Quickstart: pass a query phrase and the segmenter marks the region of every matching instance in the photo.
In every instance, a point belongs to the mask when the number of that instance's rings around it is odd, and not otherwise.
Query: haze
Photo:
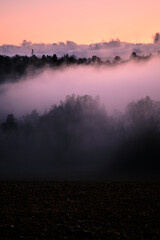
[[[113,67],[105,67],[81,66],[61,68],[52,71],[50,68],[46,68],[40,73],[31,77],[29,74],[26,79],[22,79],[16,83],[8,83],[0,85],[0,113],[12,113],[18,117],[30,113],[33,109],[37,109],[40,114],[47,110],[53,105],[60,103],[60,101],[65,99],[66,96],[74,94],[79,95],[84,95],[99,96],[103,105],[104,103],[109,114],[115,110],[123,111],[129,102],[140,99],[146,96],[150,96],[154,100],[160,100],[159,90],[160,88],[160,70],[159,66],[160,60],[159,58],[155,58],[145,63],[137,63],[131,62],[127,64],[120,65]]]

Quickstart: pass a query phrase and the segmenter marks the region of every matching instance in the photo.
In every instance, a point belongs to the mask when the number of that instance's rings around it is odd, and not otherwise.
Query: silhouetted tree
[[[52,57],[52,59],[53,63],[57,63],[57,61],[58,59],[56,54],[55,53]]]
[[[0,168],[1,170],[5,161],[7,168],[12,170],[14,165],[14,172],[17,167],[25,172],[28,166],[32,173],[38,169],[41,173],[45,170],[54,176],[60,173],[64,176],[64,172],[77,173],[83,178],[83,173],[92,174],[92,176],[114,177],[115,174],[125,176],[133,174],[134,177],[147,175],[148,176],[152,175],[159,176],[160,170],[160,130],[160,102],[156,102],[147,97],[136,102],[129,103],[125,113],[108,116],[107,112],[98,99],[87,95],[83,96],[77,96],[73,95],[68,97],[58,105],[53,106],[51,109],[40,116],[36,111],[18,120],[11,114],[8,115],[6,121],[1,124],[0,141]]]
[[[122,62],[121,61],[121,57],[119,56],[115,56],[114,61],[116,63]]]
[[[96,56],[92,56],[92,62],[95,63],[101,63],[101,59],[100,58]]]
[[[27,73],[28,74],[27,68],[28,70],[29,68],[29,73],[34,73],[36,69],[42,68],[46,65],[50,66],[51,67],[55,67],[55,66],[59,67],[64,64],[66,65],[77,64],[82,64],[89,65],[94,63],[95,64],[104,64],[110,66],[118,64],[121,62],[123,62],[119,56],[116,56],[113,62],[111,62],[108,60],[104,62],[98,57],[94,55],[92,58],[81,58],[77,59],[76,56],[72,55],[70,56],[67,54],[63,56],[58,58],[56,54],[52,55],[54,56],[50,56],[48,55],[46,56],[44,55],[40,58],[35,55],[30,56],[32,57],[22,56],[16,55],[12,57],[4,56],[0,56],[0,83],[2,83],[9,80],[10,81],[15,81],[20,80],[20,76],[21,77]],[[137,56],[137,55],[134,51],[131,56],[131,59],[142,61],[147,60],[151,58],[151,56]]]
[[[154,37],[154,43],[160,43],[160,33],[156,33]]]
[[[138,57],[136,53],[137,52],[132,52],[130,59],[137,59]]]
[[[7,117],[6,121],[4,123],[3,122],[1,126],[3,131],[8,131],[6,132],[13,131],[14,131],[18,129],[18,122],[16,118],[15,118],[13,114],[9,114]]]

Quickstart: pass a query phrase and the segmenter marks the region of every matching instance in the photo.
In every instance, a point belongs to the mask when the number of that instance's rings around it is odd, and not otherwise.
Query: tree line
[[[37,57],[33,52],[31,57],[25,56],[16,55],[12,57],[0,55],[0,84],[5,82],[6,81],[16,81],[21,77],[27,75],[29,71],[29,73],[33,74],[35,70],[41,69],[47,66],[51,68],[59,67],[65,65],[93,65],[100,66],[98,65],[114,66],[121,63],[122,64],[127,62],[128,61],[123,61],[120,56],[115,56],[115,57],[112,62],[108,60],[106,61],[102,61],[99,57],[95,56],[93,56],[90,58],[77,58],[76,56],[72,55],[70,56],[67,54],[63,56],[58,58],[56,54],[53,54],[53,56],[48,56],[43,55],[42,57]],[[131,55],[130,60],[140,61],[144,61],[150,59],[151,56],[145,56],[147,57],[139,56],[134,52]]]
[[[158,177],[160,172],[160,102],[156,102],[147,97],[136,102],[131,102],[127,107],[124,113],[117,112],[111,115],[108,114],[105,108],[101,104],[98,97],[94,98],[88,95],[82,96],[67,96],[65,101],[63,101],[58,105],[53,106],[49,111],[41,115],[35,110],[31,113],[18,119],[12,114],[8,114],[5,121],[1,121],[0,126],[0,172],[1,176],[17,176],[22,175],[23,177],[38,176],[55,179],[67,179],[71,180],[80,179],[108,179],[116,177],[125,177],[137,179],[139,177]]]

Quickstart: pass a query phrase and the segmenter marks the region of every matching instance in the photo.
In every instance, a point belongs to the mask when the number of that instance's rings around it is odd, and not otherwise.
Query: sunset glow
[[[0,45],[7,44],[12,44],[19,45],[25,39],[28,41],[39,43],[41,42],[46,43],[50,43],[70,40],[81,44],[84,43],[89,43],[107,41],[118,38],[122,41],[137,43],[141,42],[144,43],[154,42],[152,37],[155,33],[160,31],[159,11],[160,7],[160,0],[143,0],[139,1],[127,0],[87,0],[83,1],[73,0],[30,0],[26,1],[14,0],[0,0],[0,28],[1,30]]]

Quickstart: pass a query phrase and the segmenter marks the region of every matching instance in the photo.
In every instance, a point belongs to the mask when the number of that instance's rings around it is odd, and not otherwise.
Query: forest
[[[20,80],[21,77],[25,77],[26,75],[31,74],[33,75],[36,71],[36,70],[40,70],[46,67],[51,67],[49,68],[55,69],[58,67],[67,66],[80,65],[109,66],[115,66],[118,64],[123,64],[133,60],[136,62],[143,62],[148,60],[152,58],[152,56],[151,55],[147,56],[139,56],[136,52],[132,52],[132,53],[129,60],[128,61],[124,61],[120,56],[114,56],[116,57],[112,60],[114,61],[105,60],[107,61],[102,61],[99,57],[95,56],[92,56],[92,58],[77,58],[77,57],[73,55],[69,56],[70,55],[66,54],[63,56],[58,58],[56,54],[54,54],[51,56],[47,55],[47,56],[43,55],[42,57],[38,57],[34,55],[34,51],[32,50],[32,57],[16,55],[12,57],[0,55],[0,84],[5,83],[3,82],[9,81],[14,82]]]
[[[98,97],[94,98],[88,95],[80,96],[71,95],[66,97],[65,101],[61,101],[60,105],[55,105],[49,110],[41,115],[35,110],[17,120],[12,113],[8,115],[5,121],[1,121],[0,126],[0,171],[1,177],[10,178],[37,178],[59,180],[100,180],[116,178],[121,179],[145,179],[159,178],[160,168],[160,147],[160,102],[154,101],[147,97],[137,101],[129,103],[124,113],[118,112],[109,115],[104,107],[101,103]]]

